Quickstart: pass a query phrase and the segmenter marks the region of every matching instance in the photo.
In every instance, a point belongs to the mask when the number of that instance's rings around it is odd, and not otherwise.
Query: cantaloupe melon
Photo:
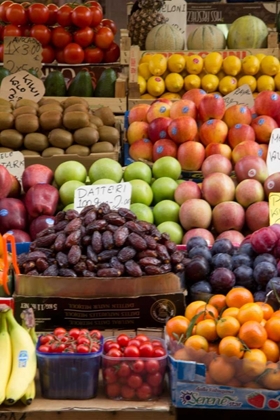
[[[234,49],[251,48],[255,49],[262,48],[266,48],[267,46],[268,29],[265,23],[260,19],[254,16],[250,15],[246,15],[236,19],[230,26],[227,39],[227,45],[229,49]]]
[[[169,24],[160,24],[151,29],[147,36],[145,43],[145,50],[167,51],[184,50],[185,46],[185,42],[183,34],[179,30],[173,26]]]
[[[187,41],[187,48],[191,50],[208,50],[206,51],[224,49],[226,46],[226,39],[224,33],[220,29],[213,25],[200,25],[192,31],[188,36]]]

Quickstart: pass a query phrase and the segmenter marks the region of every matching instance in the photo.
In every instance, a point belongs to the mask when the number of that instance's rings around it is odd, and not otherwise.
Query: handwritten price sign
[[[245,84],[244,84],[232,92],[225,96],[224,95],[224,100],[226,105],[226,109],[234,105],[240,104],[241,105],[245,105],[251,109],[254,105],[254,98],[250,89],[249,85]]]
[[[43,82],[39,79],[28,72],[24,71],[20,71],[20,72],[7,76],[2,80],[0,92],[0,97],[14,103],[18,100],[24,98],[33,100],[37,102],[43,97],[45,90]]]
[[[273,174],[274,173],[279,172],[280,158],[280,129],[278,128],[277,128],[272,131],[269,142],[268,147],[267,157],[266,161],[269,175]]]
[[[167,19],[167,23],[173,26],[177,29],[184,35],[184,39],[186,40],[187,13],[187,2],[184,0],[166,0],[163,6],[160,11]]]
[[[34,38],[30,37],[4,37],[4,54],[3,63],[4,67],[8,69],[10,73],[14,73],[18,72],[22,70],[28,71],[31,69],[35,70],[39,77],[41,76],[42,58],[42,47],[39,41]]]

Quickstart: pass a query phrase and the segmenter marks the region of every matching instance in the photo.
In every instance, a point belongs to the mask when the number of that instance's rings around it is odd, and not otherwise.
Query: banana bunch
[[[35,378],[37,366],[36,355],[35,338],[33,339],[27,329],[19,324],[14,318],[12,309],[4,305],[0,305],[0,370],[1,374],[0,387],[0,404],[12,405],[20,400],[27,405],[31,403],[35,396]]]

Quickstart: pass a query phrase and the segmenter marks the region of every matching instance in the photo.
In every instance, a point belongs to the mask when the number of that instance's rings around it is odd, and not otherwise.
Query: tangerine
[[[280,317],[276,316],[273,315],[266,323],[264,328],[267,332],[267,334],[268,338],[276,342],[279,342],[280,340]]]
[[[222,315],[223,317],[230,316],[237,318],[239,312],[239,308],[235,307],[228,307],[230,308],[226,308],[222,313]]]
[[[222,316],[217,322],[216,328],[218,336],[221,338],[228,336],[236,336],[238,333],[240,328],[240,324],[238,320],[235,317],[231,316]]]
[[[196,323],[198,323],[202,320],[207,319],[217,319],[219,315],[218,310],[214,306],[210,304],[204,303],[204,304],[197,308],[195,316],[196,316]]]
[[[273,316],[274,311],[273,307],[269,304],[265,302],[254,302],[257,304],[262,308],[263,312],[263,316],[265,320],[267,320]]]
[[[247,346],[251,349],[254,349],[262,347],[266,339],[268,338],[267,335],[266,329],[260,323],[256,321],[246,321],[245,323],[241,325],[238,336],[245,344]]]
[[[190,322],[195,315],[197,310],[200,306],[205,305],[205,302],[201,300],[197,300],[190,303],[186,306],[185,312],[185,316]]]
[[[191,347],[192,349],[199,350],[203,350],[207,352],[209,347],[209,345],[207,340],[205,337],[196,334],[191,336],[186,340],[184,344],[186,348]]]
[[[216,295],[212,295],[207,303],[212,305],[218,310],[219,314],[221,312],[227,307],[226,302],[226,296],[222,294],[214,294]]]
[[[254,298],[252,293],[247,289],[244,287],[238,286],[240,287],[235,287],[230,290],[226,295],[226,303],[228,307],[235,307],[239,308],[245,304],[246,303],[250,303],[254,302]]]
[[[214,341],[218,339],[218,337],[216,329],[216,321],[213,319],[205,319],[199,322],[198,322],[195,329],[195,333],[202,336],[208,340],[206,341]]]
[[[262,350],[258,349],[252,349],[250,350],[245,352],[242,361],[242,370],[245,375],[249,378],[254,378],[262,374],[266,368],[267,359],[266,356]]]
[[[280,310],[276,310],[273,314],[273,317],[279,317],[280,319]]]
[[[219,344],[219,354],[229,357],[238,357],[236,358],[240,359],[243,357],[244,353],[244,349],[243,345],[239,339],[237,337],[233,336],[227,336],[222,338]]]
[[[211,360],[208,368],[210,377],[214,379],[213,380],[219,384],[225,384],[229,382],[235,375],[235,368],[233,363],[232,363],[223,356],[218,356]]]
[[[178,340],[184,335],[186,335],[190,322],[186,317],[179,315],[176,316],[171,318],[166,322],[166,327],[165,325],[167,335],[172,339],[174,340]]]
[[[278,364],[274,363],[272,363],[267,366],[267,368],[262,376],[261,381],[264,388],[272,390],[279,390],[280,388],[280,370]]]
[[[278,362],[279,360],[280,351],[279,348],[278,344],[274,341],[268,338],[269,339],[266,339],[264,343],[260,348],[265,354],[267,358],[268,361],[274,362]]]
[[[254,321],[261,322],[263,318],[263,311],[261,307],[258,304],[254,303],[246,303],[239,308],[239,312],[238,313],[237,318],[241,325],[248,321]]]

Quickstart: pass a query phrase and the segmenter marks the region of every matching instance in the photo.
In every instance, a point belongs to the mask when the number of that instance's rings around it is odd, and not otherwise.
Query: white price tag
[[[17,151],[13,152],[3,153],[0,153],[0,165],[4,165],[6,169],[20,181],[21,181],[22,175],[25,168],[25,163],[24,156],[21,152]]]
[[[226,109],[234,105],[245,105],[251,109],[254,105],[254,98],[252,94],[251,90],[248,84],[244,84],[236,89],[232,92],[225,96],[224,95],[224,100],[226,105]]]
[[[280,172],[280,128],[277,128],[272,131],[270,139],[268,146],[267,158],[266,161],[269,175],[274,174],[272,173]]]

